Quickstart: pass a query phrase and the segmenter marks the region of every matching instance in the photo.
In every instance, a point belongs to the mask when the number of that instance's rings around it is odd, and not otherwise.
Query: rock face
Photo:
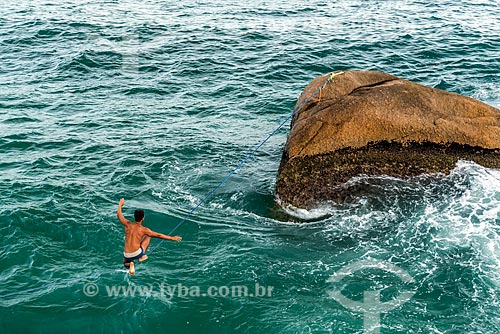
[[[500,110],[468,97],[424,86],[384,73],[373,71],[349,71],[335,77],[296,114],[291,122],[291,130],[283,153],[276,184],[276,195],[281,204],[310,209],[320,202],[331,200],[342,200],[346,196],[343,184],[354,176],[361,174],[399,176],[414,176],[424,173],[449,173],[460,159],[471,160],[486,167],[500,168]],[[325,75],[315,79],[306,87],[297,102],[299,106],[329,77]]]

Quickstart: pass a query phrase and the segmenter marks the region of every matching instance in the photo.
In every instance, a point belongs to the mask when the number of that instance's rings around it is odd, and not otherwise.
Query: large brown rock
[[[283,154],[276,184],[276,195],[282,204],[305,208],[310,208],[321,202],[329,200],[342,200],[346,196],[343,184],[354,176],[362,174],[372,175],[413,176],[425,173],[449,173],[460,159],[471,160],[487,167],[500,168],[500,110],[468,97],[424,86],[384,73],[373,71],[348,71],[337,76],[306,104],[293,118],[290,133]],[[315,79],[306,87],[296,103],[300,105],[327,79],[326,75]]]

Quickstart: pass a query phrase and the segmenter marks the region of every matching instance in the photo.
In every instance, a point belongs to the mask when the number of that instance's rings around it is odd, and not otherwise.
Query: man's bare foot
[[[148,256],[147,255],[143,255],[142,257],[137,260],[140,262],[142,262],[148,259]]]
[[[130,262],[129,271],[130,275],[134,275],[135,273],[134,262]]]

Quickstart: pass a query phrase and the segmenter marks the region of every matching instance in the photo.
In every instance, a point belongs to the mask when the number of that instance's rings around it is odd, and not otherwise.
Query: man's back
[[[147,233],[148,229],[141,225],[143,224],[133,223],[129,222],[129,223],[125,225],[125,241],[124,252],[132,252],[136,251],[140,247],[142,239]]]

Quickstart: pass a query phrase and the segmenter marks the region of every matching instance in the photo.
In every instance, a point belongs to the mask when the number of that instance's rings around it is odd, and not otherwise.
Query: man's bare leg
[[[151,239],[151,237],[147,236],[145,236],[142,241],[141,244],[142,249],[143,247],[144,253],[144,255],[137,261],[141,262],[144,261],[148,259],[148,257],[145,253],[146,253],[148,247],[149,247]]]
[[[135,273],[135,266],[133,260],[131,263],[130,261],[129,270],[130,275],[134,275]]]

